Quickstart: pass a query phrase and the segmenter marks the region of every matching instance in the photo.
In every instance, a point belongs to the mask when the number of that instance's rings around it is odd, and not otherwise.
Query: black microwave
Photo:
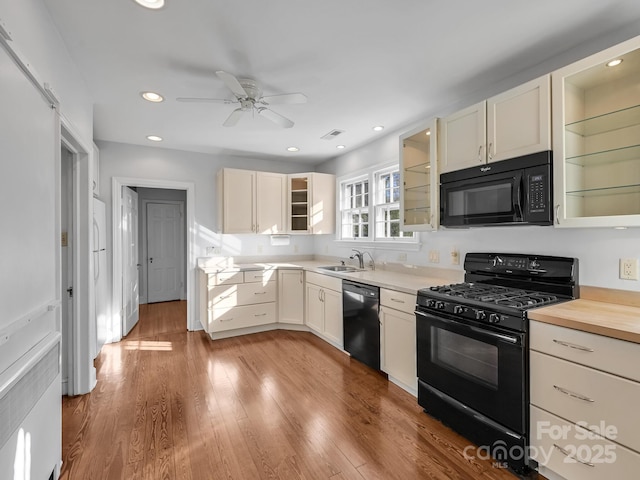
[[[452,228],[464,228],[484,226],[527,225],[553,225],[552,172],[552,151],[544,151],[538,153],[441,174],[440,179],[440,225]]]

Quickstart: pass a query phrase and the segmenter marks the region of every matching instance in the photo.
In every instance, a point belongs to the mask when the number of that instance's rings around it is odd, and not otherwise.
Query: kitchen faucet
[[[354,249],[351,250],[355,252],[357,252],[348,258],[352,259],[357,258],[359,262],[359,267],[360,269],[364,269],[364,256],[365,254],[369,255],[369,256],[371,260],[370,265],[373,271],[374,269],[375,271],[375,263],[373,258],[371,254],[367,251],[362,252],[358,250]]]
[[[359,263],[359,267],[360,269],[364,269],[363,254],[364,253],[354,249],[351,250],[355,252],[352,256],[348,257],[351,259],[358,258]]]

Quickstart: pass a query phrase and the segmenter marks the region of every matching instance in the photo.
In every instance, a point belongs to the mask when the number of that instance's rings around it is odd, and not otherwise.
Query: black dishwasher
[[[354,358],[376,370],[380,370],[380,333],[379,310],[379,288],[343,279],[343,319],[344,349]]]

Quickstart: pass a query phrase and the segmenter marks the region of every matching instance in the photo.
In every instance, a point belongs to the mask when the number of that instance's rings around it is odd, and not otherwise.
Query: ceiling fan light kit
[[[239,79],[229,73],[217,70],[216,75],[222,80],[235,96],[235,100],[223,99],[180,97],[176,101],[185,102],[197,102],[231,104],[240,104],[240,107],[235,109],[223,123],[223,126],[230,127],[235,126],[243,115],[248,112],[256,113],[284,128],[292,128],[295,122],[267,107],[273,104],[306,104],[307,98],[303,93],[293,93],[268,96],[263,96],[260,83],[252,79]]]

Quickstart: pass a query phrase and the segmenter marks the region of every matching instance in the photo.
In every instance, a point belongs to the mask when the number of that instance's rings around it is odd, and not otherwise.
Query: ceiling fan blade
[[[290,128],[294,126],[294,122],[287,118],[265,107],[260,107],[262,108],[258,108],[258,113],[268,119],[284,128]]]
[[[243,108],[238,108],[233,111],[225,121],[222,125],[226,127],[231,127],[236,125],[242,116],[244,112]]]
[[[236,100],[223,99],[205,98],[183,97],[179,97],[175,100],[179,102],[192,103],[210,103],[227,104],[238,103],[238,101]]]
[[[269,96],[265,96],[260,99],[261,103],[268,104],[302,104],[307,102],[307,98],[304,94],[300,93],[292,93],[288,94],[274,95]]]
[[[243,98],[249,96],[236,77],[226,72],[222,71],[217,71],[216,74],[237,97],[241,97]]]

